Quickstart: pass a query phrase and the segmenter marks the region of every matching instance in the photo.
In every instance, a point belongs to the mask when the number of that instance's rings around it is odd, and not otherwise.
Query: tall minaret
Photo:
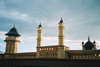
[[[59,30],[59,37],[58,35],[59,40],[59,44],[57,45],[59,45],[58,50],[58,58],[65,58],[65,51],[64,40],[64,36],[65,38],[64,33],[64,27],[65,29],[64,24],[62,18],[61,19],[59,23],[59,28],[58,26]]]
[[[16,28],[15,29],[15,25],[9,32],[4,35],[9,36],[7,37],[6,37],[4,41],[6,42],[6,49],[5,54],[5,58],[12,58],[10,55],[10,54],[17,53],[17,46],[19,42],[20,44],[19,38],[17,37],[21,36],[18,32]]]
[[[43,46],[42,45],[42,32],[43,26],[42,28],[41,22],[39,26],[38,25],[38,29],[37,32],[38,30],[37,42],[37,47]]]
[[[59,30],[59,34],[58,38],[59,36],[59,41],[58,41],[60,46],[64,46],[64,36],[65,38],[64,33],[64,27],[65,29],[64,24],[62,18],[61,19],[59,23],[59,28],[58,26]]]
[[[42,45],[42,30],[43,28],[40,22],[40,25],[38,27],[37,33],[38,31],[37,39],[37,51],[36,58],[39,58],[40,52],[39,54],[40,50],[38,47],[41,47]]]

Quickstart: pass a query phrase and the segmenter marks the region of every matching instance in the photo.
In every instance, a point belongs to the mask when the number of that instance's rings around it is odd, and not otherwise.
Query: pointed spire
[[[88,41],[90,41],[90,37],[88,35]]]
[[[63,23],[62,16],[60,22],[61,23]]]
[[[42,26],[40,21],[39,27],[43,27]]]
[[[61,19],[62,21],[62,16]]]
[[[15,29],[15,25],[14,23],[14,27]]]

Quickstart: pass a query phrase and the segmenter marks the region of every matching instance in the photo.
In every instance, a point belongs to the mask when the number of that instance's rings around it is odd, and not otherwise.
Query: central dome
[[[93,46],[93,43],[91,42],[89,37],[88,36],[88,41],[86,42],[84,46],[85,50],[92,50]]]
[[[86,42],[84,46],[85,48],[85,50],[92,50],[93,46],[93,43],[91,41],[87,41],[89,42]]]

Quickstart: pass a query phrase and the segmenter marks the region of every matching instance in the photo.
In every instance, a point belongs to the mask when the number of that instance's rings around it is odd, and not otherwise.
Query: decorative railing
[[[39,51],[57,51],[58,49],[58,47],[39,47],[39,49],[38,47]]]
[[[15,59],[29,59],[36,58],[36,56],[14,56]]]
[[[25,59],[36,58],[36,53],[16,53],[8,54],[6,53],[4,57],[6,59],[23,59],[24,58]]]
[[[78,54],[80,55],[76,54],[77,55],[74,54],[69,56],[71,57],[69,58],[74,59],[100,59],[100,54]]]

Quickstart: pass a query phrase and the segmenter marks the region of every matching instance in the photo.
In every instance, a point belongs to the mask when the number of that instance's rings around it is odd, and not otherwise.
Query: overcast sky
[[[13,29],[14,24],[18,31],[21,36],[20,38],[21,42],[22,43],[18,44],[18,52],[35,52],[36,50],[37,40],[37,28],[41,21],[43,28],[43,40],[42,44],[43,46],[56,45],[58,44],[58,24],[62,16],[63,21],[65,24],[65,45],[71,48],[69,49],[72,50],[80,50],[82,49],[81,45],[82,41],[87,42],[88,38],[89,35],[90,37],[91,42],[93,42],[95,40],[97,42],[97,46],[100,46],[100,0],[0,0],[0,51],[1,51],[5,52],[6,42],[5,44],[4,40],[6,36],[5,35],[12,27]],[[96,47],[99,49],[100,49],[100,47]]]

